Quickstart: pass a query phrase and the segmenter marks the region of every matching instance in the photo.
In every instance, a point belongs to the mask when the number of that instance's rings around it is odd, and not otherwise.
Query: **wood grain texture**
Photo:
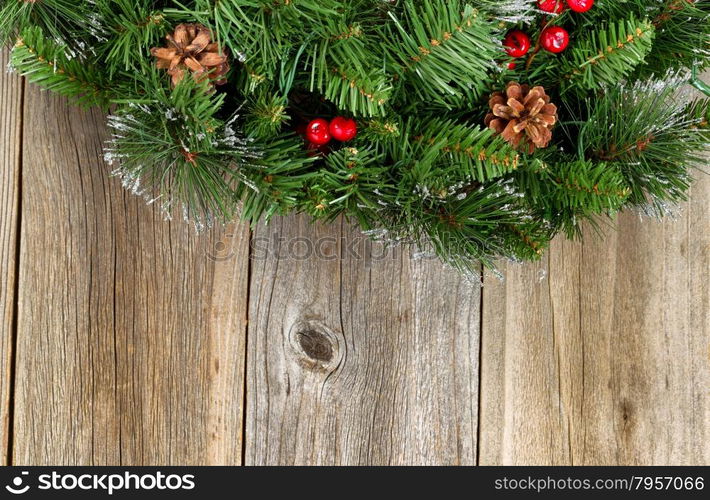
[[[17,250],[17,233],[19,212],[21,153],[22,108],[23,86],[21,77],[5,72],[9,57],[8,50],[0,48],[0,464],[9,465],[10,416],[12,384],[12,365],[11,361],[13,353]]]
[[[255,232],[251,285],[247,380],[246,464],[474,464],[476,459],[478,344],[480,288],[433,260],[413,260],[400,249],[385,254],[381,245],[372,244],[347,225],[311,225],[304,216],[276,220]]]
[[[81,111],[61,100],[30,86],[25,102],[23,191],[19,286],[14,453],[15,464],[238,464],[241,460],[241,437],[249,230],[240,226],[198,235],[183,221],[165,222],[158,209],[125,192],[100,159],[105,134],[103,114]]]
[[[199,235],[181,221],[165,222],[159,211],[126,192],[101,161],[105,117],[95,112],[82,112],[32,86],[24,91],[18,78],[0,74],[0,443],[2,460],[20,464],[147,464],[475,464],[478,453],[480,464],[710,464],[710,177],[700,175],[679,220],[659,222],[624,213],[603,240],[588,234],[583,244],[557,239],[541,264],[504,265],[505,282],[486,273],[483,291],[433,259],[413,259],[404,249],[385,251],[346,224],[312,225],[303,216],[274,220],[270,226],[260,226],[251,241],[248,227],[237,225]]]
[[[619,216],[617,231],[608,230],[603,240],[589,233],[582,244],[557,239],[543,262],[536,265],[505,265],[505,282],[484,275],[481,393],[481,464],[587,464],[652,465],[707,464],[710,460],[710,405],[707,400],[710,383],[710,285],[707,278],[710,267],[710,178],[700,174],[679,220],[656,221],[629,213]]]

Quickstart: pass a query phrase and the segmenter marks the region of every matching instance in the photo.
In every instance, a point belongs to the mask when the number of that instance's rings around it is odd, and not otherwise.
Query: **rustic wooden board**
[[[23,89],[22,79],[5,71],[8,61],[8,49],[0,49],[0,463],[6,466],[9,462],[11,398],[12,390],[12,362],[14,335],[17,252],[17,233],[19,212],[21,155],[22,107]]]
[[[250,297],[250,319],[248,338],[246,438],[246,464],[472,464],[476,463],[478,343],[480,288],[433,260],[413,260],[399,248],[383,257],[383,246],[369,243],[348,225],[310,225],[304,216],[277,220],[255,232]]]
[[[627,213],[618,218],[618,231],[608,230],[603,240],[588,234],[583,244],[556,240],[546,259],[538,265],[504,265],[506,279],[502,283],[487,273],[484,278],[482,352],[480,462],[484,464],[616,464],[624,465],[707,464],[710,460],[710,406],[707,399],[710,370],[708,363],[708,340],[710,336],[710,284],[706,278],[710,269],[710,178],[702,174],[693,188],[680,220],[659,222]]]
[[[701,176],[679,221],[656,222],[625,213],[601,241],[590,234],[583,244],[557,239],[541,264],[504,265],[505,282],[486,274],[482,318],[480,289],[432,259],[414,260],[402,248],[383,255],[382,246],[364,241],[348,224],[311,225],[304,216],[279,219],[255,232],[249,274],[250,232],[242,224],[198,235],[182,221],[165,222],[158,210],[127,194],[100,159],[105,120],[99,112],[82,112],[32,86],[24,92],[17,78],[0,74],[0,444],[3,461],[18,464],[344,464],[474,464],[531,464],[710,464],[710,426],[708,342],[710,330],[710,178]],[[479,322],[483,325],[479,353]]]
[[[65,102],[29,86],[25,100],[23,186],[17,342],[14,459],[16,464],[240,464],[249,231],[243,225],[198,236],[182,221],[165,222],[158,209],[125,192],[100,159],[105,134],[103,114],[78,111]]]

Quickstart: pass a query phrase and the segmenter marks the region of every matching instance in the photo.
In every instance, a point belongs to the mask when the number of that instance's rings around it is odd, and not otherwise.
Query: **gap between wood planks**
[[[248,400],[247,395],[248,365],[250,316],[251,281],[253,269],[253,263],[252,258],[253,250],[254,230],[250,225],[249,229],[248,248],[247,285],[245,314],[246,320],[246,325],[244,329],[244,351],[243,355],[244,361],[243,374],[242,402],[241,439],[241,453],[240,462],[242,466],[245,465],[247,434],[247,408]]]
[[[484,323],[483,310],[484,312],[484,296],[483,289],[485,282],[485,266],[481,263],[480,270],[480,285],[481,287],[479,299],[479,321],[478,364],[477,391],[477,404],[478,408],[477,412],[476,435],[476,452],[475,457],[476,465],[480,465],[481,449],[481,443],[482,435],[481,430],[482,420],[481,416],[482,394],[483,390],[481,385],[483,365],[483,345]]]
[[[9,396],[10,402],[8,410],[8,430],[7,465],[13,465],[14,427],[14,418],[15,402],[16,369],[19,311],[19,302],[17,299],[19,292],[20,254],[22,214],[22,187],[23,153],[22,147],[20,147],[17,184],[18,188],[17,199],[17,211],[16,234],[13,300],[13,319],[11,329],[11,344],[9,390]],[[24,117],[24,101],[26,80],[22,77],[20,88],[20,108],[22,111],[20,116]],[[24,126],[21,121],[20,128],[20,145],[24,144]]]
[[[16,88],[18,93],[17,113],[15,117],[10,116],[15,108],[11,104],[3,106],[5,114],[0,115],[5,123],[0,123],[0,129],[7,127],[7,133],[5,138],[9,141],[17,140],[16,144],[6,148],[6,155],[10,155],[13,148],[18,148],[14,165],[7,165],[8,169],[14,170],[10,175],[9,192],[13,193],[12,184],[16,186],[14,193],[16,198],[13,203],[16,219],[10,222],[15,235],[15,240],[11,248],[14,253],[11,269],[9,273],[12,277],[12,282],[8,284],[12,300],[10,317],[7,361],[7,381],[0,380],[0,385],[6,385],[7,391],[7,422],[1,423],[7,432],[6,436],[3,465],[11,465],[14,441],[14,402],[16,379],[16,369],[18,326],[18,300],[20,260],[20,238],[22,215],[22,172],[24,132],[25,79],[17,76],[0,75],[0,94],[13,98],[10,88]],[[4,69],[9,57],[9,50],[0,47],[0,58],[3,62],[0,67]],[[11,126],[16,126],[17,137],[13,137]],[[20,123],[14,123],[16,119]]]

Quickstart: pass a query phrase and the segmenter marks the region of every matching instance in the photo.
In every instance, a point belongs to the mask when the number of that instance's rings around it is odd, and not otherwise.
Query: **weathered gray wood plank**
[[[589,233],[583,244],[556,240],[543,263],[535,265],[503,265],[507,280],[500,282],[488,274],[484,277],[482,352],[480,462],[484,464],[615,464],[624,465],[707,464],[710,459],[710,405],[707,399],[710,375],[707,355],[710,336],[710,285],[707,278],[710,267],[710,178],[700,174],[680,219],[659,222],[628,213],[619,218],[617,231],[609,230],[602,240]]]
[[[105,134],[103,115],[97,112],[83,112],[31,86],[27,91],[24,127],[24,160],[17,354],[14,463],[22,464],[240,464],[249,231],[243,225],[198,236],[182,221],[166,222],[156,208],[125,192],[100,159]]]
[[[13,352],[15,299],[17,255],[17,232],[19,212],[19,191],[21,160],[22,103],[23,89],[22,79],[5,71],[9,58],[8,49],[0,49],[0,462],[5,465],[9,464],[10,415],[12,386],[11,361]]]
[[[269,227],[259,227],[255,234],[250,296],[250,321],[248,333],[246,464],[474,464],[476,459],[479,307],[480,289],[434,260],[413,260],[401,248],[382,257],[383,248],[366,241],[347,225],[312,225],[302,216],[274,220]]]

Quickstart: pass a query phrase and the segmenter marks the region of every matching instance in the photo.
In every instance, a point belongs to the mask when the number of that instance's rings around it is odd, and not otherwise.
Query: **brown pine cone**
[[[491,110],[486,116],[484,121],[485,125],[494,130],[514,147],[532,153],[536,147],[542,148],[548,145],[552,137],[551,128],[557,121],[557,107],[551,103],[543,87],[537,86],[530,89],[528,85],[521,85],[516,82],[508,82],[505,93],[496,92],[491,95],[489,102]]]
[[[222,49],[215,43],[211,43],[212,33],[208,28],[198,24],[180,24],[175,28],[174,33],[166,36],[169,46],[160,48],[151,48],[151,54],[157,58],[156,64],[158,68],[165,69],[172,78],[173,85],[177,85],[184,77],[187,71],[192,72],[193,77],[197,82],[208,78],[213,85],[220,85],[226,83],[225,75],[229,70],[229,65],[226,49]]]

